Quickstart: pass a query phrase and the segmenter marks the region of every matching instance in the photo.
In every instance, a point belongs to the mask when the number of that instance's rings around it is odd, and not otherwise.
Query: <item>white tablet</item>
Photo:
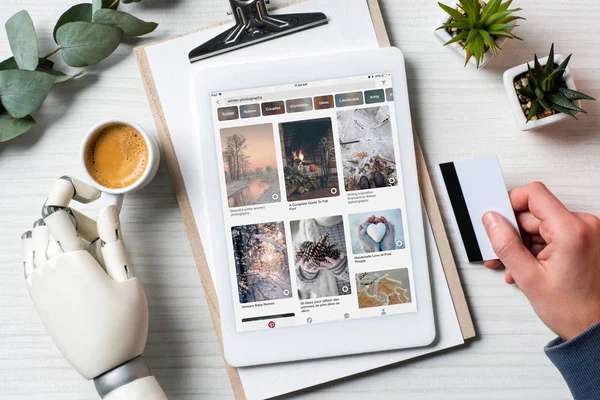
[[[431,345],[436,336],[403,54],[396,48],[386,48],[204,69],[195,76],[194,91],[198,129],[214,132],[210,140],[202,141],[198,161],[203,167],[211,212],[209,223],[212,239],[225,359],[235,367]]]

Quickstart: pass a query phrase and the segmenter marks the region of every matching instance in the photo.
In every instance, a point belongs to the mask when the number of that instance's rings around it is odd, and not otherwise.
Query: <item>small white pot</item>
[[[527,119],[521,107],[513,82],[516,77],[528,71],[527,65],[529,64],[533,70],[534,65],[534,61],[532,61],[507,70],[503,75],[504,84],[517,124],[522,131],[527,131],[536,129],[557,123],[565,119],[572,118],[568,115],[563,113],[558,113],[554,115],[536,120],[527,122]],[[572,90],[576,90],[576,86],[570,68],[567,66],[564,77],[567,87]],[[558,54],[554,56],[554,62],[560,65],[566,58],[562,55]],[[547,63],[548,57],[539,60],[542,67]],[[579,107],[579,100],[573,103]]]
[[[435,35],[439,38],[442,43],[445,43],[449,41],[453,38],[445,29],[439,29],[443,24],[448,23],[451,19],[450,15],[445,14],[440,20],[436,26],[434,31]],[[484,54],[483,58],[481,61],[479,68],[484,68],[491,60],[496,54],[488,49]],[[455,42],[445,47],[450,47],[463,57],[463,61],[466,57],[466,53],[463,47],[459,42]],[[502,47],[505,42],[508,38],[502,35],[496,42],[499,47]],[[476,67],[476,60],[474,56],[469,59],[469,63]],[[513,30],[515,28],[511,28],[509,32]]]

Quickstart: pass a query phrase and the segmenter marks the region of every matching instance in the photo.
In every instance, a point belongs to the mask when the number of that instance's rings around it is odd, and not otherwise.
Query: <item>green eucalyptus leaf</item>
[[[57,38],[57,32],[60,27],[66,24],[71,22],[82,21],[91,22],[93,13],[92,12],[92,4],[88,3],[83,3],[74,6],[61,15],[54,28],[53,35],[55,42],[58,43]]]
[[[57,32],[57,42],[62,48],[61,54],[66,64],[75,67],[83,67],[95,64],[106,58],[116,50],[120,43],[123,36],[123,31],[113,27],[101,24],[80,21],[68,23],[60,27]]]
[[[16,61],[14,57],[10,57],[0,63],[0,71],[7,70],[19,69],[19,68]]]
[[[39,56],[38,51],[37,38],[33,22],[27,11],[23,10],[15,14],[6,22],[5,26],[9,43],[11,49],[17,64],[21,69],[34,71],[38,64]]]
[[[13,118],[23,118],[39,108],[47,96],[55,81],[55,77],[46,73],[37,71],[17,70],[8,70],[4,71],[0,71],[0,102]]]
[[[94,14],[94,13],[98,10],[102,8],[103,4],[103,0],[92,0],[92,19]]]
[[[123,37],[127,38],[141,36],[149,33],[155,30],[158,25],[153,22],[145,22],[125,12],[108,9],[100,9],[94,13],[94,21],[97,23],[111,26],[119,29],[124,32]]]
[[[31,116],[26,116],[22,118],[14,118],[5,110],[0,109],[0,142],[5,142],[23,134],[32,129],[36,122]]]

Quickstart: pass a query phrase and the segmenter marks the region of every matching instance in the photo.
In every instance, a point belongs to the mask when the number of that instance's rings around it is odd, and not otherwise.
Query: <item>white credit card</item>
[[[455,226],[462,240],[469,262],[479,262],[498,258],[485,231],[482,221],[482,215],[488,211],[494,211],[505,217],[518,232],[517,223],[497,157],[482,157],[473,159],[443,163],[438,166],[438,173],[446,193],[448,201],[452,209]]]

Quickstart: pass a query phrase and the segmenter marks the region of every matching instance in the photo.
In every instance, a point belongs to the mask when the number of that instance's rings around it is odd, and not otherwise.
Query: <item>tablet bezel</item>
[[[224,356],[229,364],[237,367],[255,365],[427,346],[435,340],[436,334],[429,273],[416,164],[413,135],[403,54],[398,48],[384,48],[270,61],[232,66],[211,67],[199,70],[195,76],[192,92],[198,129],[214,131],[210,93],[265,87],[300,82],[308,82],[388,72],[392,74],[396,119],[407,210],[406,215],[412,254],[415,291],[418,311],[410,313],[297,326],[276,329],[241,332],[236,331],[232,289],[226,240],[231,240],[225,231],[220,178],[216,172],[218,164],[214,133],[200,144],[203,166],[214,166],[205,172],[205,185],[216,189],[206,192],[209,208],[221,211],[210,213],[208,223],[213,234],[213,250],[216,275],[214,277],[220,311]],[[317,70],[314,65],[328,66]]]

